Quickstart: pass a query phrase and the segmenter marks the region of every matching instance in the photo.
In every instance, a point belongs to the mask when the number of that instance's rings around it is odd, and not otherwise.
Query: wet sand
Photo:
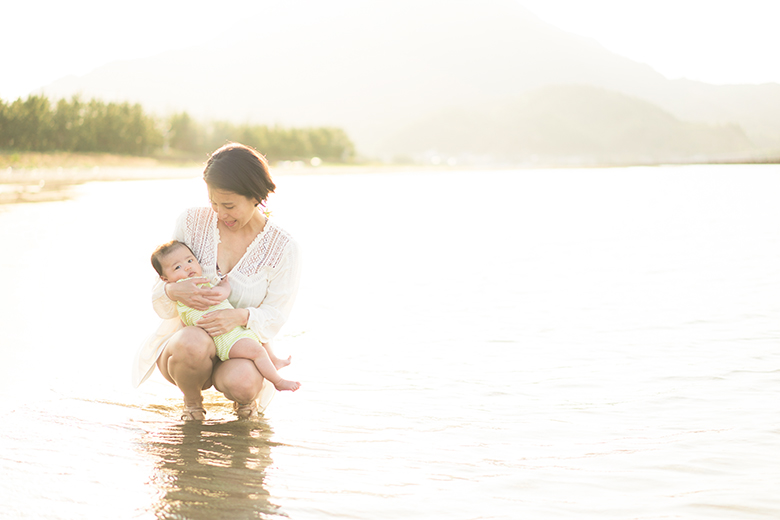
[[[106,167],[94,166],[89,168],[79,167],[69,168],[65,167],[20,169],[8,168],[0,171],[0,204],[50,201],[67,199],[72,187],[89,182],[188,178],[197,177],[201,172],[198,167],[159,167],[113,166]]]
[[[202,173],[204,164],[196,161],[164,159],[112,155],[108,154],[32,153],[0,154],[0,204],[8,204],[64,200],[70,197],[71,187],[90,182],[178,179],[199,177]],[[350,165],[344,164],[311,166],[301,161],[282,161],[271,165],[272,176],[291,175],[336,175],[348,173],[404,172],[440,169],[458,169],[447,166],[399,165],[371,164]]]

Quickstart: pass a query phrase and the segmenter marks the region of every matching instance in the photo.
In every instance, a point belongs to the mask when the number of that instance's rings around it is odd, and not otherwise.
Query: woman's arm
[[[213,337],[223,334],[239,326],[246,326],[249,312],[245,309],[230,308],[223,308],[204,314],[195,324],[202,328]],[[219,292],[220,301],[226,300],[230,296],[231,289],[227,278],[223,278],[219,284],[213,288]]]
[[[247,308],[248,318],[246,326],[254,331],[263,343],[267,343],[277,334],[288,318],[293,306],[298,290],[301,272],[301,254],[298,245],[293,239],[286,246],[284,254],[277,267],[272,273],[265,297],[259,306]]]
[[[158,278],[157,277],[151,294],[153,308],[158,315],[159,316],[164,319],[169,319],[178,316],[176,302],[170,299],[165,292],[165,285],[167,284]]]
[[[223,290],[207,287],[198,286],[209,281],[205,278],[191,278],[180,282],[165,284],[164,291],[169,299],[176,302],[180,302],[189,307],[199,310],[206,310],[210,307],[219,303],[225,299]]]
[[[213,305],[217,304],[226,299],[224,292],[215,288],[200,287],[197,285],[209,281],[204,278],[193,278],[181,282],[173,283],[166,283],[160,280],[155,285],[152,290],[152,302],[155,312],[162,318],[172,318],[178,314],[176,303],[180,302],[197,310],[206,310]]]

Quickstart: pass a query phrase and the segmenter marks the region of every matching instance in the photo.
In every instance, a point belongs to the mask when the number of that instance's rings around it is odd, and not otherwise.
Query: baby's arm
[[[211,309],[195,322],[195,325],[199,326],[205,330],[213,337],[226,333],[238,326],[245,326],[248,319],[248,311],[245,309],[236,309],[228,302],[223,308]],[[218,285],[211,289],[220,293],[220,298],[226,301],[230,294],[231,289],[227,279],[223,279]]]
[[[219,284],[213,287],[213,289],[219,292],[218,297],[221,301],[227,300],[231,292],[231,288],[229,283],[226,277],[221,280]]]

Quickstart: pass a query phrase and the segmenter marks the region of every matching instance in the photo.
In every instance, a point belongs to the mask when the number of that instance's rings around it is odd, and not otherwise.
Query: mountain
[[[508,163],[537,163],[566,162],[578,164],[600,164],[682,162],[729,159],[749,156],[754,147],[741,128],[736,125],[715,125],[685,122],[649,102],[596,87],[567,85],[540,87],[506,101],[446,110],[425,117],[405,127],[382,143],[381,148],[399,159],[429,160],[434,156],[440,160],[454,160],[458,162],[483,162],[487,159]]]
[[[86,97],[141,102],[147,109],[163,114],[186,109],[192,116],[264,124],[341,126],[346,129],[362,153],[373,155],[397,154],[398,133],[424,119],[440,117],[457,118],[461,126],[479,116],[480,128],[497,132],[510,113],[525,117],[516,105],[529,92],[552,85],[593,86],[653,104],[681,122],[739,126],[743,132],[732,132],[726,149],[744,150],[745,142],[755,152],[780,144],[780,85],[719,87],[690,81],[669,81],[649,67],[607,51],[594,41],[557,30],[510,0],[397,0],[393,2],[332,1],[330,17],[318,24],[269,19],[254,23],[247,37],[226,46],[218,40],[207,46],[163,53],[151,58],[107,64],[85,76],[64,78],[41,89],[51,97],[68,97],[79,92]],[[700,127],[700,136],[691,139],[706,140],[714,127]],[[290,10],[306,7],[300,0],[288,0]],[[625,99],[612,96],[615,106],[609,110],[618,110]],[[428,131],[435,132],[438,126],[430,122]],[[686,132],[698,133],[691,125]]]

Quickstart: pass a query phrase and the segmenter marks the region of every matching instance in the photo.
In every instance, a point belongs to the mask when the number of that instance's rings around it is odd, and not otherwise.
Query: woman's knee
[[[213,340],[201,329],[194,327],[188,327],[179,331],[169,340],[157,361],[157,366],[166,380],[178,386],[184,391],[193,391],[193,387],[206,389],[212,385],[212,374],[216,352]]]
[[[208,359],[213,359],[216,353],[216,349],[213,341],[209,335],[202,329],[198,327],[186,327],[175,334],[169,341],[166,350],[173,356],[193,361],[202,361]]]
[[[228,398],[240,403],[247,403],[255,399],[262,389],[263,382],[263,378],[257,370],[253,362],[246,359],[235,359],[226,361],[220,364],[215,371],[214,376],[214,386]]]

